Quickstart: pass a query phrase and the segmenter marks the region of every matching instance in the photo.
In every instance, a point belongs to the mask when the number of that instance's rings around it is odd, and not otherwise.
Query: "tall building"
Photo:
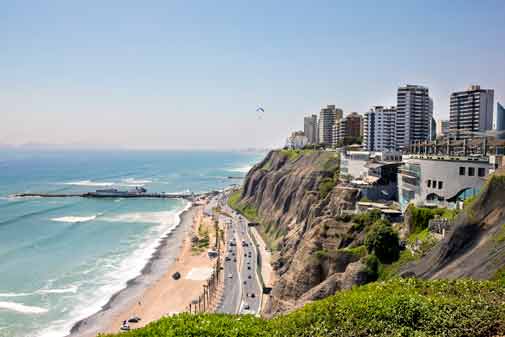
[[[319,119],[319,143],[331,145],[333,141],[333,126],[337,120],[342,118],[343,112],[342,110],[335,107],[335,105],[327,105],[327,107],[321,109]]]
[[[374,106],[369,112],[365,113],[363,120],[363,146],[366,151],[388,151],[397,149],[395,140],[396,118],[397,113],[395,107],[386,108],[382,106]]]
[[[309,145],[310,144],[314,144],[318,143],[318,130],[317,115],[313,114],[313,115],[305,117],[304,120],[304,133],[308,140]]]
[[[395,140],[399,150],[406,150],[410,144],[415,141],[424,141],[430,138],[430,129],[433,112],[433,102],[429,96],[429,91],[427,87],[416,85],[408,85],[398,88],[397,97],[396,127]]]
[[[436,134],[437,138],[441,138],[449,135],[449,120],[445,120],[439,119],[436,122]]]
[[[430,133],[429,140],[435,140],[437,136],[436,126],[436,122],[434,118],[432,116],[430,123]]]
[[[362,117],[359,113],[354,112],[341,119],[336,121],[333,127],[333,137],[332,146],[349,145],[360,141],[362,136]]]
[[[498,101],[497,105],[496,116],[496,124],[497,138],[501,140],[505,139],[505,109]]]
[[[452,93],[450,99],[450,130],[451,138],[462,139],[472,138],[475,134],[487,131],[492,129],[493,113],[494,90],[490,89],[481,89],[479,85],[471,85],[466,91],[456,92]]]

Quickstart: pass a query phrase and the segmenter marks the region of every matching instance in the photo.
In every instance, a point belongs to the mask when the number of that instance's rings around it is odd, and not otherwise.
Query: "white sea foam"
[[[137,185],[135,186],[142,185],[148,184],[152,182],[152,180],[146,179],[124,178],[126,179],[121,180],[125,183],[132,185]]]
[[[41,314],[47,312],[48,310],[44,308],[34,306],[30,306],[19,303],[12,302],[8,302],[0,301],[0,309],[5,309],[7,310],[14,311],[25,314]]]
[[[88,180],[82,180],[80,181],[76,181],[66,182],[63,184],[68,185],[80,186],[93,187],[108,187],[116,185],[112,182],[99,182]]]
[[[59,222],[72,223],[84,222],[91,221],[95,219],[96,219],[97,215],[94,215],[90,216],[66,216],[54,218],[51,219],[51,221]]]
[[[110,222],[118,222],[141,223],[154,223],[162,225],[167,225],[176,223],[178,221],[179,215],[178,213],[171,211],[161,211],[157,212],[138,212],[126,213],[113,216],[109,217],[104,217],[102,220]]]
[[[233,168],[228,169],[228,171],[233,172],[241,173],[245,173],[249,172],[249,170],[254,166],[250,165],[246,165],[248,166],[244,166]]]
[[[0,293],[0,297],[22,297],[31,295],[34,293]]]
[[[70,293],[76,293],[78,289],[78,287],[76,286],[72,286],[67,288],[45,289],[41,289],[36,291],[36,293],[41,294],[50,294],[55,293],[53,294]]]
[[[126,287],[126,282],[138,276],[155,251],[164,236],[175,229],[180,223],[180,214],[190,208],[191,204],[189,202],[181,209],[171,211],[127,213],[111,217],[106,217],[100,218],[105,221],[116,222],[140,222],[157,223],[160,225],[155,227],[155,233],[135,250],[126,258],[122,259],[119,265],[113,260],[109,263],[103,260],[97,262],[102,268],[108,263],[107,271],[100,280],[101,285],[94,289],[92,296],[84,292],[78,294],[81,305],[75,308],[70,314],[71,318],[67,321],[58,323],[53,321],[51,326],[37,333],[37,337],[57,337],[68,334],[72,326],[76,322],[89,316],[99,311],[107,302],[113,294]]]

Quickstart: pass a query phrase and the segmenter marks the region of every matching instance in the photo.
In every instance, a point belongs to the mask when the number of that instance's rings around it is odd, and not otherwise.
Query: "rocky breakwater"
[[[363,245],[364,234],[357,230],[346,211],[354,209],[360,190],[343,186],[339,181],[339,158],[336,152],[279,150],[271,152],[247,174],[243,187],[236,199],[232,201],[234,207],[260,224],[259,229],[274,253],[273,265],[278,277],[274,285],[266,311],[267,315],[288,311],[309,301],[326,297],[342,289],[348,289],[354,285],[366,283],[369,279],[365,262],[366,250]]]

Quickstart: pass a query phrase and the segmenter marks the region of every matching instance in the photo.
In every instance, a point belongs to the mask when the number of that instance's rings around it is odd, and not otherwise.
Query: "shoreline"
[[[142,269],[139,275],[134,278],[127,281],[125,287],[112,295],[100,310],[89,316],[74,323],[66,337],[95,337],[99,332],[104,332],[117,315],[136,303],[148,289],[154,286],[156,282],[162,279],[166,273],[175,263],[181,255],[185,241],[190,239],[190,235],[192,231],[194,217],[201,206],[191,203],[188,208],[180,213],[180,222],[172,231],[161,237],[158,245],[153,253]]]

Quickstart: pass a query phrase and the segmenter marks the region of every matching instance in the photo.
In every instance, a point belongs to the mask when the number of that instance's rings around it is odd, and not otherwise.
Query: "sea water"
[[[23,192],[72,193],[107,188],[128,189],[141,186],[152,192],[204,192],[223,188],[241,181],[229,179],[229,176],[244,176],[250,166],[260,159],[265,153],[227,152],[59,151],[0,150],[0,337],[65,336],[75,322],[98,311],[113,294],[126,286],[126,282],[139,274],[155,250],[161,238],[179,224],[179,215],[188,205],[188,201],[171,199],[128,199],[116,198],[98,199],[73,197],[69,198],[16,198],[11,194]]]

